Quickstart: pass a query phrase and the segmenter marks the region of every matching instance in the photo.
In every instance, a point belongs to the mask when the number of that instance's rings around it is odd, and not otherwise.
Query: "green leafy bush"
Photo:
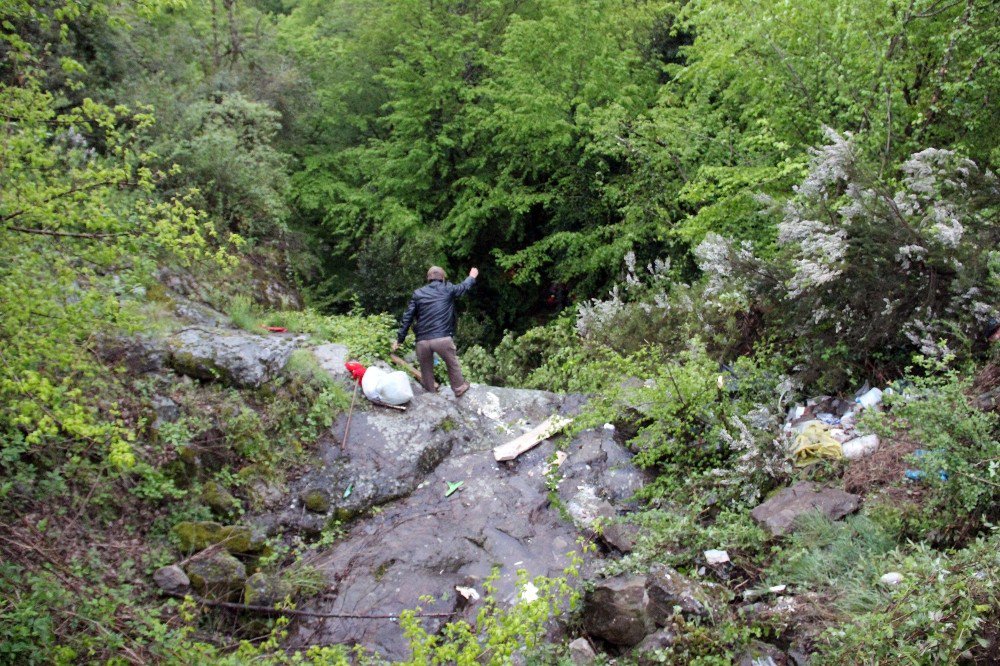
[[[958,542],[974,533],[984,525],[995,524],[1000,518],[1000,419],[995,412],[984,412],[974,406],[969,397],[971,383],[966,374],[942,362],[918,358],[928,374],[922,377],[911,372],[899,391],[887,397],[889,413],[871,416],[870,425],[887,438],[899,431],[920,444],[923,454],[911,460],[912,467],[922,473],[921,483],[931,487],[918,528],[921,537],[937,542]]]

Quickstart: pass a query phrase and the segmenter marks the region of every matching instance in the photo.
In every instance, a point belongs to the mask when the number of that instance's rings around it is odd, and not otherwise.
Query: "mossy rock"
[[[331,509],[331,498],[329,492],[324,489],[311,489],[306,491],[301,495],[301,499],[306,509],[315,513],[325,514]]]
[[[249,577],[244,584],[244,602],[249,605],[264,606],[272,606],[295,594],[295,589],[290,583],[277,576],[258,572]]]
[[[241,482],[241,494],[252,509],[259,510],[266,508],[276,508],[284,498],[284,492],[280,483],[254,465],[248,465],[238,471],[237,475]]]
[[[186,566],[185,571],[194,589],[204,597],[212,599],[230,599],[235,597],[238,592],[243,586],[246,579],[246,571],[243,563],[227,552],[218,551],[191,560]]]
[[[202,550],[216,544],[222,544],[225,549],[231,553],[261,553],[266,546],[263,536],[254,532],[250,527],[242,525],[223,525],[210,521],[184,521],[174,526],[173,531],[180,541],[181,549],[186,552],[194,552]]]
[[[238,513],[241,508],[239,501],[222,485],[211,480],[202,487],[201,499],[216,515],[224,517]]]

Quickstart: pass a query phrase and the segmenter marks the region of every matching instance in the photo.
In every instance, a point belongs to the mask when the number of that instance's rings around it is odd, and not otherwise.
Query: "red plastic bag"
[[[356,381],[361,381],[366,371],[366,367],[357,362],[350,361],[345,363],[345,367],[349,373],[353,376]]]

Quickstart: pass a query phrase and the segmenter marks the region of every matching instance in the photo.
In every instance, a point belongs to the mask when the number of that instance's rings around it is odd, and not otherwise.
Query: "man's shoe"
[[[454,389],[454,394],[456,398],[460,397],[469,390],[470,386],[469,382],[465,382],[460,386]]]

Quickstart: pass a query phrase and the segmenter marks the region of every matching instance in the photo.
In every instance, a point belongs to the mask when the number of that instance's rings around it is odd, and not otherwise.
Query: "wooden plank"
[[[529,450],[538,444],[554,435],[571,423],[572,419],[557,415],[553,415],[541,424],[511,441],[494,448],[494,456],[496,461],[505,461],[512,460],[521,454]]]
[[[390,358],[393,362],[407,371],[420,383],[421,379],[420,372],[410,364],[399,356],[395,354],[390,354]]]

